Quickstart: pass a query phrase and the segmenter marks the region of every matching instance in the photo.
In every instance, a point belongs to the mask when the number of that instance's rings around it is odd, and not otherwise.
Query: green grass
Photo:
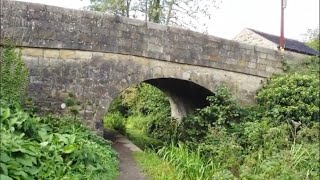
[[[187,146],[183,144],[179,144],[178,146],[174,145],[170,145],[162,148],[156,153],[165,161],[168,162],[173,166],[175,167],[177,174],[176,173],[177,178],[182,180],[186,179],[199,180],[208,180],[213,178],[215,167],[214,162],[213,162],[209,160],[204,160],[201,156],[199,149],[198,150],[190,151]]]
[[[147,136],[144,132],[143,130],[133,129],[131,129],[127,127],[127,129],[126,136],[137,146],[142,149],[151,148],[156,148],[162,145],[161,141]]]
[[[159,158],[155,152],[148,150],[144,152],[136,152],[134,153],[134,157],[138,163],[140,167],[145,173],[148,177],[149,179],[154,180],[177,180],[178,178],[176,175],[178,174],[173,166]]]

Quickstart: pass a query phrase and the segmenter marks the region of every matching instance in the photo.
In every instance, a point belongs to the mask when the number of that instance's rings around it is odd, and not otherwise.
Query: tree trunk
[[[173,5],[175,1],[176,0],[171,0],[169,4],[169,8],[165,23],[167,26],[169,23],[170,19]]]

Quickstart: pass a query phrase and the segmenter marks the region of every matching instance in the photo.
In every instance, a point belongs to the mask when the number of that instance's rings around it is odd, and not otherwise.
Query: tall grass
[[[178,146],[173,145],[167,146],[160,149],[157,153],[162,159],[166,161],[177,169],[177,178],[182,180],[186,179],[199,180],[207,180],[212,179],[214,173],[215,165],[213,161],[209,160],[204,160],[201,156],[200,152],[200,148],[199,148],[195,151],[190,151],[186,145],[182,144],[178,144]]]
[[[162,160],[154,151],[150,150],[146,150],[142,152],[136,152],[134,153],[134,157],[138,163],[141,169],[145,172],[149,179],[153,180],[178,180],[177,174],[178,174],[177,170],[172,165],[167,162]]]

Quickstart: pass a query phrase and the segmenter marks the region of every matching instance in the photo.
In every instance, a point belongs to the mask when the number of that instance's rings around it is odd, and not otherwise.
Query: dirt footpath
[[[130,141],[120,134],[114,131],[110,130],[105,130],[104,133],[104,138],[113,142],[113,143],[112,147],[117,151],[119,155],[120,167],[120,174],[118,178],[118,180],[147,180],[147,179],[144,174],[140,171],[138,166],[133,156],[133,152],[140,151],[142,151]]]

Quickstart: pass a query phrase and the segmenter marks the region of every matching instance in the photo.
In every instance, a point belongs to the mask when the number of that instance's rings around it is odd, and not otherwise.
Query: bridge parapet
[[[115,16],[107,15],[103,13],[79,10],[74,10],[39,4],[5,0],[2,1],[1,20],[1,38],[9,37],[14,39],[16,46],[45,48],[78,50],[122,54],[138,56],[178,63],[209,67],[258,76],[261,77],[267,77],[274,73],[278,73],[282,72],[281,54],[277,51],[260,47],[244,44],[188,30],[146,22],[138,20]],[[289,59],[293,57],[288,54]]]

